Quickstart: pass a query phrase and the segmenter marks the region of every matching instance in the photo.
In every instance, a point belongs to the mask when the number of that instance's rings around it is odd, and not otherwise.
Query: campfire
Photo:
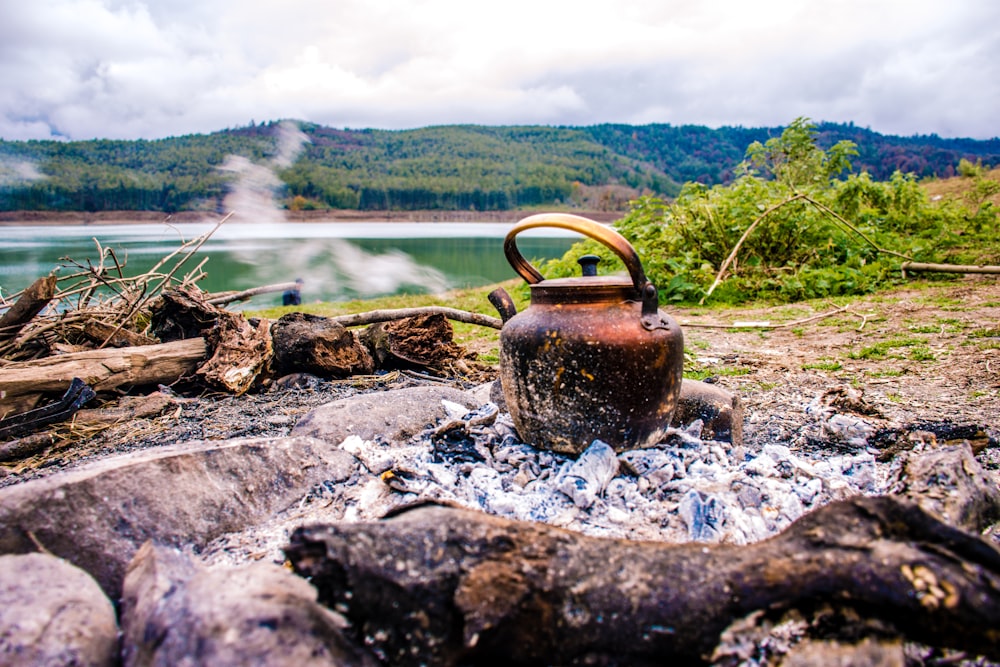
[[[27,480],[8,480],[0,492],[0,643],[34,659],[133,665],[197,661],[214,664],[649,664],[671,661],[698,664],[774,664],[819,655],[828,663],[881,659],[889,664],[1000,660],[1000,558],[995,531],[1000,515],[1000,488],[984,461],[998,462],[994,437],[976,426],[946,422],[893,423],[880,417],[861,392],[845,383],[816,393],[801,409],[803,422],[787,437],[767,436],[781,416],[744,405],[737,393],[706,383],[682,380],[673,420],[640,447],[588,437],[566,453],[523,438],[499,382],[454,382],[476,365],[450,338],[449,316],[499,327],[491,317],[452,313],[379,313],[347,322],[295,314],[275,323],[252,322],[214,307],[187,285],[162,293],[150,318],[161,349],[184,350],[172,371],[239,395],[258,385],[290,386],[302,379],[394,372],[401,381],[336,399],[292,421],[281,436],[163,443]],[[60,360],[17,362],[27,376],[56,363],[84,364],[95,351],[69,352]],[[56,412],[76,412],[91,383],[79,383]],[[127,343],[94,361],[106,369],[112,358],[138,364]],[[184,409],[184,404],[161,389],[158,410]],[[43,445],[23,438],[6,455]],[[34,347],[46,338],[24,322]],[[344,327],[369,324],[363,334]]]

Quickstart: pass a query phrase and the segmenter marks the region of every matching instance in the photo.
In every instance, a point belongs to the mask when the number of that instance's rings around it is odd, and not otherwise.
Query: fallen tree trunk
[[[97,391],[105,391],[122,386],[170,383],[193,372],[206,356],[206,344],[202,337],[154,345],[96,350],[56,356],[33,361],[11,363],[0,367],[0,415],[4,412],[6,406],[20,396],[42,392],[64,392],[70,385],[74,377],[78,377]]]
[[[445,307],[430,306],[411,308],[378,310],[349,315],[338,316],[330,318],[345,327],[360,326],[424,315],[442,315],[448,319],[455,321],[498,329],[502,328],[502,321],[498,318],[477,313]]]
[[[301,285],[295,282],[288,282],[276,284],[266,285],[241,291],[214,295],[206,295],[205,303],[216,306],[221,306],[236,301],[245,300],[257,295],[268,293],[281,292],[298,289]]]
[[[902,263],[900,268],[904,275],[907,271],[920,272],[968,273],[991,274],[1000,274],[1000,266],[986,265],[958,265],[927,263],[911,262],[907,261]]]
[[[1000,659],[1000,552],[979,538],[944,524],[911,503],[887,497],[858,498],[831,504],[800,519],[775,538],[748,546],[671,545],[593,538],[549,526],[508,520],[458,508],[423,505],[377,523],[298,528],[286,552],[297,572],[313,581],[323,603],[346,614],[364,641],[392,664],[661,664],[672,661],[691,665],[708,661],[726,627],[756,611],[806,610],[821,605],[848,606],[921,643],[957,648]]]
[[[15,338],[26,325],[50,302],[54,295],[57,282],[57,278],[54,274],[38,279],[22,292],[18,299],[0,318],[0,342],[4,342]]]

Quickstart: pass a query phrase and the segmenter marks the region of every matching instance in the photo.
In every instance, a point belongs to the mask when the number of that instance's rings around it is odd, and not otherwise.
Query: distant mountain
[[[277,122],[152,141],[0,141],[0,210],[148,210],[170,212],[185,210],[226,210],[226,195],[249,187],[272,187],[283,205],[292,209],[329,208],[375,210],[500,210],[541,206],[580,207],[592,210],[618,210],[639,193],[673,196],[684,182],[696,181],[711,185],[731,181],[749,143],[780,135],[782,127],[762,128],[608,124],[580,127],[454,125],[402,131],[338,129],[302,122],[294,132],[289,123]],[[960,158],[1000,165],[1000,140],[945,139],[934,135],[902,137],[884,135],[850,124],[818,123],[818,141],[824,149],[845,138],[856,143],[859,151],[853,166],[883,180],[897,170],[923,177],[954,176]]]

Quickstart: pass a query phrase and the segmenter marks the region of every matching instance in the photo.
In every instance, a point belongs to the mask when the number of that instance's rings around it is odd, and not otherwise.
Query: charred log
[[[250,389],[270,361],[272,354],[272,342],[267,322],[249,323],[242,314],[230,312],[207,303],[195,289],[167,290],[154,306],[151,321],[153,332],[163,340],[174,340],[201,336],[205,337],[208,349],[208,360],[197,369],[197,373],[209,386],[239,395]]]
[[[594,538],[543,525],[517,522],[456,508],[425,505],[380,522],[299,528],[286,551],[296,571],[312,580],[324,604],[344,612],[365,641],[390,664],[661,664],[666,660],[691,664],[706,662],[729,624],[757,610],[806,609],[819,604],[848,605],[925,644],[957,648],[1000,659],[1000,552],[979,538],[944,524],[909,502],[882,497],[853,499],[829,505],[800,519],[777,537],[749,546],[670,545]]]
[[[355,374],[371,374],[374,370],[374,362],[367,348],[360,343],[354,333],[329,318],[302,313],[291,313],[280,318],[271,328],[274,350],[273,368],[277,374],[304,372],[327,378],[343,378]]]
[[[76,411],[96,395],[94,391],[80,378],[73,378],[69,387],[61,398],[52,404],[0,420],[0,441],[10,438],[17,438],[31,433],[47,425],[60,422],[70,418]]]
[[[435,370],[444,368],[463,357],[463,349],[453,342],[454,331],[448,319],[443,314],[430,314],[374,324],[362,331],[359,338],[371,351],[377,367],[381,369],[422,368]]]

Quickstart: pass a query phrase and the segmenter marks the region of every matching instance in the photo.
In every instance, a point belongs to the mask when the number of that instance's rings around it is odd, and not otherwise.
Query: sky
[[[334,127],[402,129],[444,124],[514,125],[590,125],[599,123],[781,126],[802,115],[816,121],[851,122],[886,134],[984,138],[1000,137],[1000,2],[985,0],[565,0],[270,0],[0,0],[0,139],[151,139],[217,130],[280,119],[297,119]]]

